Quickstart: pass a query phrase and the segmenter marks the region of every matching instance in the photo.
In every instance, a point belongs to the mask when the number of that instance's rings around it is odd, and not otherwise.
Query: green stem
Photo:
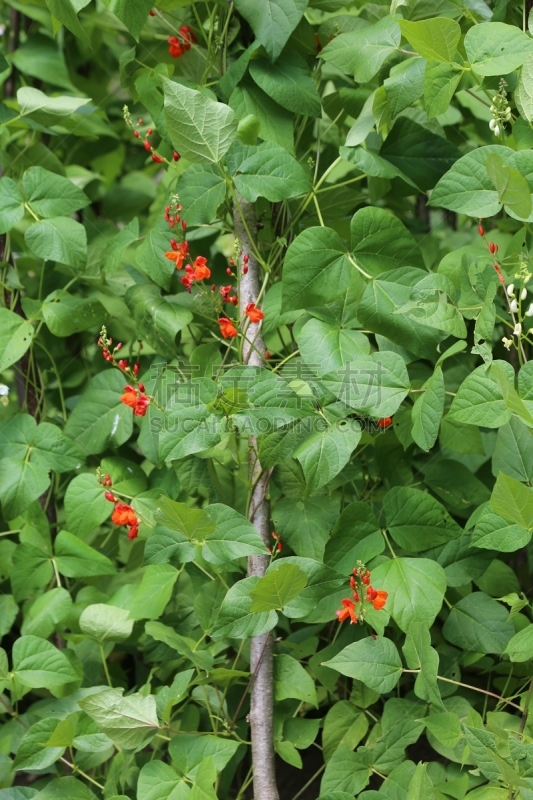
[[[107,663],[105,655],[103,648],[103,645],[100,643],[99,645],[100,653],[106,677],[106,679],[110,688],[113,688],[112,683],[108,669]]]

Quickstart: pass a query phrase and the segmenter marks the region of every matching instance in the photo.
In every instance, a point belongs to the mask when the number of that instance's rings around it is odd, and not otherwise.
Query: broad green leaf
[[[520,662],[529,661],[533,656],[533,625],[530,624],[517,633],[509,640],[505,649],[504,653],[508,655],[511,661],[516,662]]]
[[[438,708],[443,708],[442,701],[437,681],[439,658],[437,651],[431,647],[431,638],[429,630],[422,622],[414,621],[409,625],[405,643],[402,647],[409,669],[421,669],[416,679],[414,688],[415,694],[423,700],[431,703]]]
[[[138,248],[135,255],[138,267],[159,286],[168,291],[170,287],[171,280],[175,272],[175,263],[164,256],[168,250],[169,246],[168,232],[156,229],[149,231],[144,240]]]
[[[436,797],[433,784],[427,772],[427,764],[419,763],[410,781],[406,800],[435,800]]]
[[[164,78],[163,83],[165,94],[165,123],[173,145],[180,154],[192,162],[207,162],[218,163],[228,150],[236,136],[237,124],[233,110],[227,105],[213,101],[206,95]]]
[[[365,83],[371,80],[383,64],[386,58],[398,48],[401,38],[401,32],[397,21],[387,15],[375,24],[367,27],[337,36],[321,51],[320,57],[346,73],[352,74],[357,83]]]
[[[533,529],[533,489],[528,487],[511,477],[499,472],[491,497],[491,506],[494,512],[509,522],[514,523],[529,531]]]
[[[106,311],[100,302],[95,299],[74,296],[63,290],[59,289],[54,291],[45,298],[42,308],[43,317],[51,333],[55,336],[66,337],[90,328],[97,328],[106,316]]]
[[[46,491],[50,484],[49,470],[45,467],[28,460],[21,461],[3,457],[0,461],[0,499],[4,518],[11,521],[21,514]]]
[[[384,539],[372,509],[368,504],[361,502],[356,502],[350,504],[343,510],[334,527],[331,538],[327,542],[324,554],[324,564],[333,567],[340,573],[349,574],[359,560],[366,564],[373,558],[383,552],[385,545]]]
[[[339,745],[343,744],[352,749],[356,747],[366,734],[369,726],[369,722],[363,711],[352,703],[346,700],[341,700],[333,705],[325,715],[322,737],[322,743],[324,750],[324,758],[327,763]]]
[[[96,796],[86,784],[79,780],[71,776],[53,779],[37,794],[37,800],[96,800]],[[118,798],[118,800],[123,800],[123,798]],[[113,798],[108,799],[113,800]]]
[[[92,378],[88,387],[70,415],[64,430],[65,434],[77,444],[83,453],[88,454],[100,453],[109,447],[116,447],[128,440],[133,428],[133,411],[119,400],[124,388],[125,378],[116,371],[104,371]],[[74,533],[78,533],[70,523],[67,528]]]
[[[30,346],[34,335],[34,329],[31,323],[26,320],[21,316],[6,308],[0,308],[0,372],[3,372],[11,366],[23,356]]]
[[[135,217],[114,236],[109,246],[106,250],[104,269],[108,276],[115,273],[123,261],[125,251],[140,238],[139,229],[139,220]]]
[[[448,748],[454,748],[461,739],[462,733],[460,722],[457,715],[446,711],[428,715],[424,720],[427,730],[443,745]]]
[[[214,660],[213,656],[204,649],[198,647],[200,642],[177,633],[170,627],[159,622],[153,621],[145,623],[145,629],[146,633],[157,641],[163,642],[190,661],[197,667],[208,672],[213,668]]]
[[[309,0],[265,0],[261,4],[251,0],[235,0],[235,8],[248,22],[256,37],[263,46],[271,59],[275,61],[305,12]]]
[[[103,575],[113,574],[116,570],[111,560],[94,548],[89,546],[79,538],[68,531],[62,530],[57,536],[54,543],[55,561],[59,572],[69,578],[89,577]]]
[[[437,562],[424,558],[395,558],[379,565],[372,572],[373,585],[388,592],[386,609],[394,620],[403,631],[407,631],[412,622],[416,621],[425,624],[429,629],[441,608],[446,587],[446,577],[443,569]]]
[[[447,415],[449,419],[473,425],[479,425],[490,428],[497,428],[508,423],[511,417],[511,413],[506,407],[502,391],[498,383],[491,378],[486,366],[482,365],[469,374],[460,386]]]
[[[176,335],[192,321],[193,315],[191,311],[175,302],[177,298],[171,295],[162,296],[160,291],[156,286],[136,285],[129,288],[125,296],[126,302],[132,313],[136,327],[137,335],[151,345],[155,351],[164,356],[174,356],[176,349]]]
[[[24,215],[24,201],[15,181],[7,177],[0,178],[0,234],[5,234],[21,220]]]
[[[508,424],[499,428],[496,439],[496,444],[492,458],[492,472],[496,477],[500,471],[511,477],[523,482],[530,482],[533,478],[533,432],[519,420],[513,417]]]
[[[18,613],[18,606],[12,594],[2,594],[0,597],[0,639],[4,637],[10,631]]]
[[[265,59],[255,59],[250,62],[250,74],[259,87],[270,97],[288,111],[306,116],[316,117],[321,115],[321,101],[314,81],[304,59],[297,54],[288,52],[281,55],[273,65]]]
[[[92,102],[88,98],[65,96],[57,96],[49,97],[40,90],[28,86],[17,89],[17,100],[19,104],[20,113],[22,116],[31,115],[35,117],[44,124],[56,124],[59,122],[58,117],[68,117],[75,113],[78,109]]]
[[[87,256],[87,235],[84,226],[80,223],[68,217],[55,217],[32,224],[25,232],[25,241],[29,248],[39,257],[45,260],[56,261],[72,267],[76,270],[81,270],[85,267]]]
[[[448,63],[452,62],[461,36],[461,30],[459,24],[454,20],[444,17],[423,20],[416,22],[401,19],[399,23],[402,34],[422,57]]]
[[[182,800],[183,795],[181,790],[185,785],[182,779],[174,769],[169,765],[159,760],[153,760],[144,764],[139,773],[137,785],[137,794],[138,800]]]
[[[329,533],[335,524],[339,511],[339,503],[338,498],[320,496],[301,499],[297,501],[285,499],[275,504],[272,514],[272,519],[276,530],[298,556],[313,558],[321,560]]]
[[[104,522],[111,514],[114,506],[105,498],[103,488],[98,482],[95,475],[87,473],[76,476],[68,485],[65,497],[66,526],[69,532],[79,537],[83,537]]]
[[[22,187],[26,201],[35,213],[42,217],[68,216],[89,204],[89,198],[70,180],[40,167],[36,166],[29,169],[24,173],[22,180]]]
[[[91,695],[79,701],[80,706],[96,723],[101,730],[108,735],[117,746],[129,750],[133,750],[139,747],[155,734],[159,726],[157,718],[155,699],[152,695],[144,696],[138,693],[123,696],[124,689],[111,689]]]
[[[348,746],[341,744],[333,754],[328,763],[324,772],[320,786],[321,793],[319,800],[349,800],[362,791],[368,783],[372,772],[365,762],[364,757],[359,756]]]
[[[502,552],[513,552],[527,545],[531,538],[532,532],[527,530],[522,525],[514,523],[495,513],[489,505],[484,508],[478,518],[472,536],[472,543],[475,547]]]
[[[152,6],[149,0],[111,0],[109,9],[121,20],[132,35],[137,41],[145,24]]]
[[[437,438],[444,408],[445,394],[445,385],[441,367],[436,367],[432,376],[427,380],[422,388],[424,390],[415,401],[412,410],[412,434],[413,438],[420,448],[427,452],[433,447]]]
[[[501,655],[504,651],[514,633],[514,625],[508,618],[508,614],[504,606],[483,592],[474,592],[461,599],[451,610],[442,630],[443,634],[448,641],[464,650],[476,652]]]
[[[78,19],[77,12],[72,0],[45,0],[47,6],[51,14],[83,43],[86,47],[90,46],[89,36]]]
[[[327,621],[332,618],[333,613],[337,606],[337,590],[343,585],[344,581],[337,572],[325,566],[317,560],[292,556],[287,556],[274,562],[269,569],[274,570],[289,564],[293,564],[301,568],[306,575],[308,580],[307,586],[292,600],[285,605],[283,611],[285,616],[294,619],[306,617],[310,621],[314,622]]]
[[[129,638],[132,632],[134,622],[128,610],[105,604],[99,603],[86,606],[79,619],[79,624],[83,633],[101,643],[108,641],[116,642]]]
[[[506,209],[511,211],[519,219],[527,219],[531,215],[532,205],[530,190],[527,181],[515,168],[507,166],[499,154],[491,153],[487,158],[486,166],[488,175],[498,193],[498,201],[503,204]]]
[[[27,543],[20,543],[13,552],[13,567],[10,578],[14,598],[18,602],[31,596],[35,589],[41,589],[48,585],[53,574],[53,568],[48,554],[40,548]]]
[[[63,685],[74,682],[78,680],[78,674],[63,652],[44,639],[31,635],[25,635],[17,639],[13,647],[13,669],[16,674],[16,678],[26,686],[32,688],[47,688],[53,693]]]
[[[216,523],[216,529],[207,535],[203,544],[203,557],[209,562],[220,565],[245,556],[265,554],[267,551],[255,526],[243,516],[228,506],[218,503],[207,506],[210,519]]]
[[[523,64],[520,73],[518,84],[514,94],[514,100],[521,115],[530,123],[533,119],[533,55],[530,55]]]
[[[330,481],[343,469],[350,459],[361,438],[361,427],[357,421],[347,420],[340,420],[337,424],[321,432],[314,433],[301,444],[294,452],[294,456],[301,464],[306,480],[308,494],[313,494]]]
[[[183,207],[183,216],[187,221],[188,225],[207,225],[216,219],[218,209],[223,202],[226,194],[226,185],[223,177],[215,166],[207,164],[194,164],[183,172],[179,179],[178,184],[180,203]],[[168,242],[168,237],[165,231],[164,239]]]
[[[385,496],[383,503],[383,508],[388,528],[392,537],[401,547],[409,552],[419,552],[459,537],[462,533],[461,529],[444,508],[433,496],[416,488],[400,487],[393,487]]]
[[[196,544],[202,544],[208,535],[215,531],[216,523],[206,510],[192,508],[183,503],[178,503],[162,495],[158,501],[155,517],[160,523],[183,534],[192,542]]]
[[[373,207],[367,207],[357,211],[353,217],[350,225],[353,255],[358,264],[367,272],[374,277],[388,270],[407,265],[415,267],[423,266],[422,255],[414,238],[401,221],[393,214],[385,209]]]
[[[426,64],[423,58],[413,58],[394,66],[391,70],[389,77],[384,82],[387,104],[387,112],[392,119],[414,103],[422,96],[424,88],[424,75]]]
[[[359,354],[368,355],[370,351],[370,345],[368,339],[357,331],[343,329],[335,325],[314,318],[305,323],[298,336],[298,343],[301,355],[307,366],[319,376],[326,374],[336,369],[342,369],[346,363],[355,359]]]
[[[276,701],[281,701],[285,699],[295,698],[317,707],[317,697],[315,685],[312,678],[302,665],[294,658],[285,654],[278,654],[274,660],[274,697]]]
[[[283,270],[282,310],[306,309],[313,306],[322,306],[343,297],[350,284],[351,277],[355,268],[349,262],[343,241],[335,231],[326,227],[310,227],[296,237],[287,250]]]
[[[275,102],[250,80],[244,79],[234,90],[229,99],[229,104],[241,120],[251,116],[259,120],[259,136],[262,140],[276,142],[282,146],[290,152],[294,152],[293,119],[292,115]]]
[[[259,582],[259,577],[250,577],[238,581],[229,589],[222,603],[215,627],[211,635],[216,640],[223,638],[247,639],[267,633],[275,627],[278,617],[274,609],[262,612],[253,612],[251,608],[252,602],[251,591]]]
[[[252,598],[251,612],[261,612],[275,610],[282,610],[287,603],[298,595],[307,584],[307,576],[299,567],[293,564],[287,564],[270,571],[258,581],[257,585],[251,590],[250,594]]]
[[[460,150],[446,139],[431,132],[414,121],[406,117],[399,117],[396,121],[380,150],[380,155],[392,164],[404,174],[422,191],[433,189],[439,180],[454,164],[462,155]]]
[[[250,202],[254,202],[259,197],[263,197],[272,202],[278,202],[307,193],[311,190],[311,181],[308,172],[281,146],[273,142],[266,142],[256,148],[254,152],[239,165],[237,174],[234,179],[235,186],[241,195]]]
[[[391,691],[396,685],[402,673],[402,664],[396,647],[392,641],[384,637],[376,639],[368,637],[346,647],[336,656],[322,664],[338,671],[342,674],[360,681],[373,690],[383,694]]]
[[[175,583],[178,577],[178,571],[169,564],[154,564],[146,567],[144,574],[131,603],[130,612],[132,620],[145,619],[156,619],[160,617],[172,596]]]
[[[11,60],[20,72],[51,84],[71,91],[75,90],[69,75],[64,55],[57,43],[46,36],[39,34],[33,34],[14,53]]]
[[[18,747],[17,754],[13,765],[16,770],[39,770],[48,768],[63,755],[65,747],[47,747],[46,744],[58,723],[57,719],[47,717],[36,722],[26,731]]]
[[[429,119],[431,119],[445,113],[447,110],[461,78],[461,72],[448,64],[438,61],[432,60],[427,62],[424,77],[424,106]]]
[[[474,72],[482,76],[505,75],[521,66],[533,52],[533,41],[517,27],[499,22],[483,22],[470,28],[465,35],[464,45],[467,57]]]
[[[212,757],[217,773],[221,772],[235,754],[239,746],[237,741],[211,735],[203,735],[179,734],[172,738],[169,748],[169,754],[172,761],[178,765],[179,769],[188,779],[193,780],[198,776],[205,758]]]
[[[47,592],[40,596],[31,606],[26,613],[21,630],[22,634],[34,635],[46,639],[53,633],[57,624],[63,621],[68,615],[72,607],[72,600],[67,590],[62,587],[58,587]]]
[[[367,356],[360,356],[355,360],[347,363],[343,369],[331,373],[323,378],[323,385],[340,400],[351,408],[379,419],[394,414],[407,394],[409,387],[409,379],[405,363],[399,354],[389,351],[385,351]]]

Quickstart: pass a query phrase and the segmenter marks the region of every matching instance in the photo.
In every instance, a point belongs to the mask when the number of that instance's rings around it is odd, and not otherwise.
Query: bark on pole
[[[254,800],[279,800],[275,773],[273,723],[273,635],[269,633],[251,638],[251,659],[250,666],[252,678],[249,719],[251,731]],[[248,272],[240,278],[239,302],[240,316],[245,319],[244,310],[249,303],[256,302],[260,289],[260,268],[255,256],[250,236],[255,239],[257,230],[254,206],[239,196],[234,208],[234,228],[243,250],[248,256]],[[248,515],[267,547],[270,543],[270,514],[268,497],[269,473],[262,469],[258,456],[256,436],[249,436],[249,478],[252,488]],[[252,366],[264,366],[265,347],[259,324],[250,323],[245,330],[245,338],[242,349],[243,363]],[[248,576],[263,577],[271,560],[265,554],[248,557]]]

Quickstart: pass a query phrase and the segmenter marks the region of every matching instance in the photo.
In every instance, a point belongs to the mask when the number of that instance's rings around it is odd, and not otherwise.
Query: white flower
[[[497,125],[496,125],[493,130],[495,136],[499,136],[500,134],[500,127]]]
[[[510,311],[513,313],[517,311],[518,309],[518,303],[516,299],[513,299],[510,304]]]
[[[4,384],[0,384],[0,397],[3,397],[8,395],[9,393],[9,388],[8,386]]]
[[[491,119],[489,123],[489,128],[493,131],[495,131],[496,126],[497,128],[497,123],[496,119]]]
[[[516,323],[516,324],[513,331],[513,335],[520,336],[522,332],[522,327],[521,323]]]
[[[506,291],[506,292],[509,298],[510,297],[514,296],[514,291],[515,287],[513,283],[512,283],[507,286]]]
[[[526,299],[527,295],[527,289],[524,287],[523,287],[520,294],[520,298],[522,301]]]
[[[505,337],[504,336],[502,340],[504,344],[504,347],[509,350],[513,343],[512,339],[509,339]]]
[[[525,313],[525,316],[529,317],[533,316],[533,303],[530,303],[529,307],[528,308]]]

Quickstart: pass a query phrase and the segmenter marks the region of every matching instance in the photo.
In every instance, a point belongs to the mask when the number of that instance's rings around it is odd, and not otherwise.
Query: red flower
[[[366,594],[366,599],[370,601],[376,610],[380,610],[384,607],[388,597],[388,593],[383,590],[375,590],[372,586],[368,586]]]
[[[120,526],[123,525],[129,526],[134,525],[138,525],[139,521],[133,508],[129,505],[121,502],[117,502],[111,518],[113,523]]]
[[[233,322],[229,319],[225,317],[221,317],[218,321],[220,327],[220,331],[224,339],[233,338],[239,334]]]
[[[165,253],[165,257],[170,260],[174,261],[178,270],[182,268],[184,259],[188,252],[188,242],[183,242],[181,243],[176,243],[175,245],[171,243],[172,249],[171,251]]]
[[[207,259],[202,256],[198,256],[195,260],[193,264],[194,272],[194,279],[197,280],[209,279],[211,275],[211,271],[207,266]]]
[[[170,36],[167,41],[169,45],[169,53],[172,58],[178,58],[183,55],[185,51],[183,46],[178,37],[174,36]]]
[[[245,313],[249,318],[252,323],[258,323],[264,319],[264,315],[263,311],[257,308],[255,303],[250,303],[246,306]]]
[[[379,419],[377,422],[378,427],[383,430],[387,429],[389,427],[393,424],[393,419],[390,417],[384,417],[386,418]]]
[[[187,51],[191,48],[191,44],[198,42],[191,28],[187,25],[182,25],[179,30],[183,40],[183,45]]]
[[[357,624],[357,617],[354,602],[348,598],[344,598],[341,602],[343,609],[336,612],[339,622],[342,622],[349,618],[352,624]]]
[[[150,398],[145,394],[144,387],[136,390],[133,386],[125,386],[124,393],[120,398],[122,403],[132,408],[135,416],[145,416],[148,407],[150,403]]]

